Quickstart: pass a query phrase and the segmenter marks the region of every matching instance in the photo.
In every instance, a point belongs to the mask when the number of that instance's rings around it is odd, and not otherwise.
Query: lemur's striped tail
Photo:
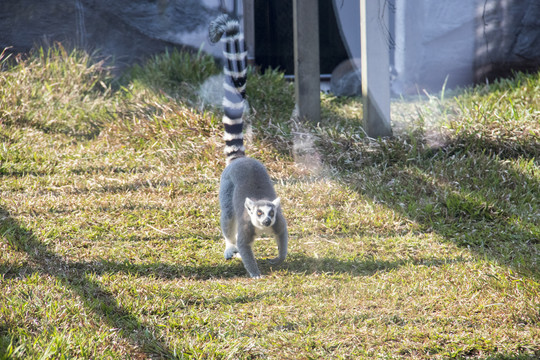
[[[211,43],[216,43],[221,39],[224,43],[224,54],[226,62],[224,69],[225,78],[224,85],[225,94],[223,101],[224,112],[223,121],[225,133],[224,138],[226,146],[224,151],[227,157],[227,164],[237,158],[245,156],[245,148],[243,142],[243,118],[245,90],[247,75],[247,53],[244,41],[244,36],[237,20],[229,19],[227,15],[223,14],[211,23],[209,27],[209,35]]]

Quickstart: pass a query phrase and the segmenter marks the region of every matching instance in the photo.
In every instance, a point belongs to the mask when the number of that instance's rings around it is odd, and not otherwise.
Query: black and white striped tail
[[[243,118],[245,91],[247,75],[247,53],[244,41],[244,36],[237,20],[230,19],[225,14],[220,16],[209,25],[209,35],[211,43],[215,43],[221,40],[224,44],[224,51],[225,60],[224,72],[225,76],[224,87],[225,93],[223,101],[224,112],[223,121],[225,133],[224,138],[226,145],[224,151],[227,157],[227,164],[237,158],[245,156],[245,148],[243,142]]]

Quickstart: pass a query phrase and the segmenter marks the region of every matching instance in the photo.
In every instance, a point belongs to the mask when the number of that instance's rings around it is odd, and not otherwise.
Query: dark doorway
[[[254,4],[255,30],[255,63],[263,69],[268,67],[284,71],[286,75],[294,75],[293,44],[293,0],[255,0]],[[319,34],[320,56],[320,68],[321,74],[330,74],[340,63],[349,58],[342,40],[331,0],[318,0],[319,6]]]

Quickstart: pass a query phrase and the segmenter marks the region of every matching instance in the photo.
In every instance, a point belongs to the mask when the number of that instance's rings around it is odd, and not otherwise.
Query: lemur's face
[[[252,223],[256,228],[260,229],[264,229],[273,226],[276,220],[276,213],[280,203],[280,199],[276,198],[274,201],[268,201],[264,200],[254,201],[246,197],[245,203],[245,207],[250,217]]]

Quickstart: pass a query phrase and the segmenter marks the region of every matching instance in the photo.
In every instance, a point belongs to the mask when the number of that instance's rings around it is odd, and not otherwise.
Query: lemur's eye
[[[258,210],[257,213],[258,216],[260,216],[264,213],[260,210]]]
[[[269,212],[269,216],[272,217],[274,216],[274,210],[272,210]]]

